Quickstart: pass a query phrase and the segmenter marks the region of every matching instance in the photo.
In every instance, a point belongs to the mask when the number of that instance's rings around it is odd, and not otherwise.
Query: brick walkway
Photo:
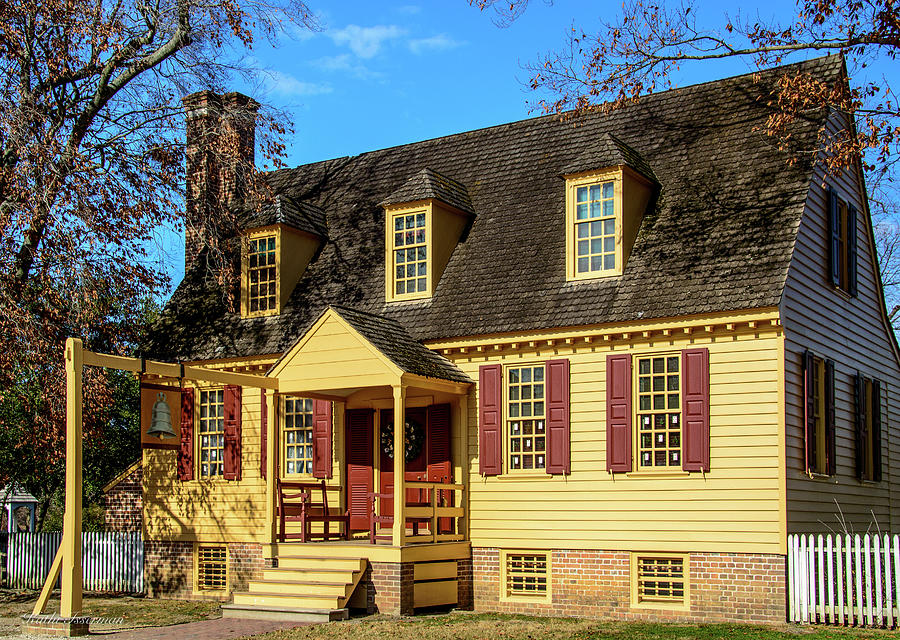
[[[152,627],[120,632],[103,634],[102,627],[92,627],[92,634],[102,634],[106,638],[113,640],[228,640],[245,636],[261,634],[277,630],[303,626],[312,623],[284,622],[246,619],[226,618],[217,619],[160,627]]]

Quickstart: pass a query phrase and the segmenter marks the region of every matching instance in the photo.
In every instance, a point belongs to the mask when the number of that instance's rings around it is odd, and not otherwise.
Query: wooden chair
[[[378,534],[379,525],[386,524],[392,527],[393,521],[393,515],[380,515],[377,511],[377,500],[394,498],[392,493],[377,493],[369,492],[368,498],[371,509],[370,540],[371,544],[376,544],[378,540],[392,542],[392,533],[389,529],[387,534]]]
[[[284,482],[279,480],[277,489],[278,497],[278,513],[280,521],[279,541],[283,542],[289,539],[300,539],[301,543],[305,543],[315,538],[324,540],[337,539],[349,539],[349,528],[350,516],[349,509],[342,512],[330,509],[328,505],[328,488],[324,479],[316,483],[293,482]],[[301,533],[286,533],[286,522],[301,522]],[[323,532],[313,532],[310,525],[315,522],[323,523]],[[338,523],[338,531],[330,532],[330,523]],[[317,494],[321,496],[321,500],[316,500]]]

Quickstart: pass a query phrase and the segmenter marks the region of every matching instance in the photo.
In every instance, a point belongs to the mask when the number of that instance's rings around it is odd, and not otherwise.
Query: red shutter
[[[709,350],[705,348],[683,350],[682,355],[682,405],[683,409],[682,426],[682,465],[684,471],[710,471],[710,418],[709,395]]]
[[[835,423],[835,392],[834,385],[835,381],[834,362],[826,359],[825,366],[825,450],[826,458],[824,471],[826,475],[835,475],[836,471],[836,446]]]
[[[350,512],[350,529],[356,531],[369,531],[371,518],[369,496],[374,489],[373,454],[374,411],[370,409],[353,409],[346,411],[346,429],[347,501]]]
[[[502,365],[486,365],[480,367],[479,374],[479,467],[482,475],[499,475],[501,471],[502,445],[501,435],[502,375]]]
[[[854,378],[855,422],[855,454],[856,472],[858,480],[864,480],[866,477],[866,462],[865,458],[866,454],[867,435],[866,414],[866,388],[865,379],[858,371]]]
[[[452,482],[453,478],[451,462],[451,409],[449,404],[430,405],[427,409],[427,469],[426,476],[428,482],[440,482],[445,481]]]
[[[835,286],[841,286],[841,280],[840,248],[841,242],[840,215],[840,209],[838,196],[835,190],[828,188],[828,205],[829,209],[828,213],[829,253],[829,266],[831,282]]]
[[[193,480],[193,428],[194,406],[194,388],[181,388],[181,444],[178,452],[177,471],[179,480],[184,481]]]
[[[607,472],[628,472],[632,470],[632,358],[630,354],[607,355],[606,382],[607,441]]]
[[[332,478],[332,402],[318,399],[313,401],[313,475],[317,478]]]
[[[873,481],[878,482],[882,482],[882,436],[881,413],[881,404],[880,381],[876,379],[872,379],[872,396],[871,400],[872,424],[873,469]]]
[[[570,406],[569,361],[565,359],[547,361],[546,367],[547,437],[547,462],[546,469],[548,474],[567,474],[571,473],[570,438]]]
[[[268,404],[265,390],[261,389],[260,397],[261,407],[260,432],[261,434],[260,470],[261,478],[266,479],[267,475],[267,459],[268,421]]]
[[[241,439],[242,387],[234,385],[225,385],[224,390],[224,436],[223,459],[223,476],[225,480],[241,480],[242,467],[241,469],[242,448]]]
[[[817,454],[816,449],[815,398],[814,390],[815,380],[815,358],[811,351],[807,350],[803,356],[804,388],[804,420],[805,442],[805,469],[808,474],[816,471]]]

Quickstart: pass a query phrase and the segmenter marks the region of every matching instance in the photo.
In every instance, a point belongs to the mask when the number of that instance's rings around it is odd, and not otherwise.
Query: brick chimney
[[[251,98],[236,92],[219,95],[209,91],[201,91],[184,97],[183,102],[186,113],[186,212],[185,271],[189,269],[203,246],[203,230],[207,221],[221,219],[223,212],[239,203],[245,195],[247,172],[255,162],[255,136],[256,116],[259,104]]]

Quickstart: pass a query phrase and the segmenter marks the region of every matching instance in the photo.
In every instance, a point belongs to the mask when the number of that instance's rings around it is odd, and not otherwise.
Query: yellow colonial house
[[[859,167],[828,177],[812,155],[793,163],[763,132],[778,78],[802,70],[828,82],[848,82],[841,58],[831,58],[661,93],[609,114],[591,114],[573,124],[548,116],[268,173],[275,199],[261,209],[241,200],[240,184],[217,159],[215,133],[235,126],[245,154],[253,153],[253,120],[228,118],[230,107],[255,105],[240,95],[195,94],[187,99],[188,213],[221,191],[239,217],[241,279],[231,298],[207,272],[203,235],[188,237],[185,278],[151,332],[145,356],[270,377],[278,392],[233,386],[184,386],[176,446],[145,449],[143,479],[147,580],[156,595],[227,600],[226,615],[334,619],[355,607],[397,614],[446,605],[494,611],[676,620],[785,621],[787,535],[842,527],[896,529],[900,359],[886,315],[864,185]],[[842,112],[821,112],[793,125],[792,140],[803,149],[852,123]]]

